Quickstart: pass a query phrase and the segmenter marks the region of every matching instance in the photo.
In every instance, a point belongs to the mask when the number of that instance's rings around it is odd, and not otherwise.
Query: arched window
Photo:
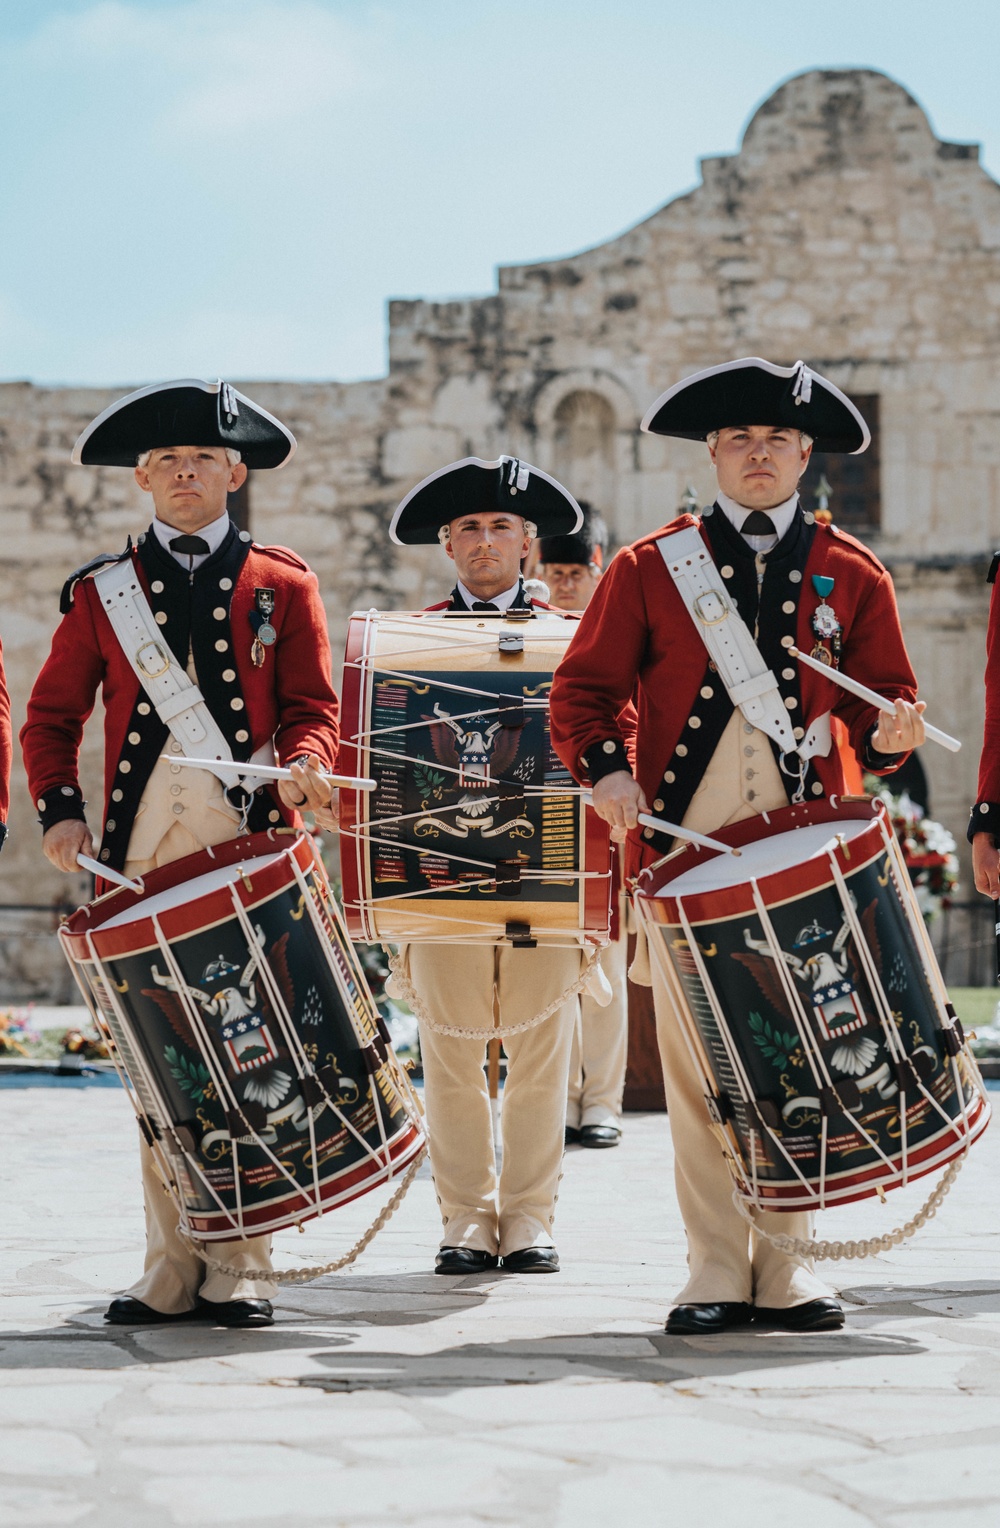
[[[553,417],[555,474],[578,498],[589,501],[607,517],[613,518],[615,509],[615,463],[614,442],[616,423],[614,411],[606,399],[594,391],[576,390],[566,395],[557,406]]]

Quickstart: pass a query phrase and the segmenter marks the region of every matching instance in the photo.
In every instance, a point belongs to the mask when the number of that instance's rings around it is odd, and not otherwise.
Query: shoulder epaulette
[[[1000,552],[996,552],[993,556],[987,576],[987,582],[991,585],[995,583],[1000,566]]]
[[[272,557],[302,571],[310,571],[308,563],[290,549],[281,545],[267,546],[253,543],[251,550]]]
[[[92,576],[104,567],[121,562],[132,556],[134,548],[131,536],[129,536],[125,550],[117,554],[109,553],[101,553],[77,570],[68,578],[63,586],[60,597],[60,614],[66,615],[72,607],[76,585],[82,580]]]
[[[866,544],[850,533],[833,524],[823,527],[819,521],[816,526],[818,531],[824,529],[839,540],[849,544],[853,549],[862,553],[870,564],[880,572],[885,572],[885,566],[878,557]]]

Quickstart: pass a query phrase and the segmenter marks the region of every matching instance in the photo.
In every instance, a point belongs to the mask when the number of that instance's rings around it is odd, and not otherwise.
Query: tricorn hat
[[[237,450],[249,469],[281,468],[291,457],[297,445],[293,434],[277,419],[223,380],[186,379],[149,385],[119,399],[98,415],[77,439],[71,458],[75,465],[135,466],[138,455],[148,450],[182,445],[225,447]]]
[[[648,433],[700,440],[716,429],[760,425],[800,430],[810,435],[822,452],[859,454],[870,444],[870,431],[858,410],[841,390],[800,361],[785,368],[758,357],[744,357],[697,373],[680,381],[657,398],[642,420],[641,429]]]
[[[587,566],[593,563],[602,566],[608,543],[608,530],[602,515],[588,504],[582,502],[583,524],[575,533],[542,537],[539,546],[539,562],[543,564],[579,564]]]
[[[470,456],[436,471],[416,485],[397,507],[390,525],[390,537],[398,545],[436,544],[439,528],[463,514],[503,512],[516,514],[534,523],[540,535],[559,535],[577,531],[584,517],[574,497],[550,475],[518,458],[503,456],[492,462]]]

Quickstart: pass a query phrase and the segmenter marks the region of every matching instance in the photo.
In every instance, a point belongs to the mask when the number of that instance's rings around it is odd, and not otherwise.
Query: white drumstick
[[[740,856],[740,850],[725,844],[720,840],[703,835],[663,819],[641,812],[637,817],[640,824],[671,836],[681,838],[702,846],[736,857]],[[581,793],[582,798],[588,805],[593,805],[592,792],[584,789]]]
[[[173,755],[160,755],[161,759],[173,764],[207,769],[217,773],[221,768],[228,772],[278,781],[294,779],[290,769],[276,766],[271,766],[245,761],[199,759]],[[338,787],[365,792],[375,790],[377,785],[376,780],[360,777],[352,777],[320,772],[323,779]]]
[[[118,872],[102,864],[97,860],[81,853],[77,855],[77,864],[81,867],[104,879],[124,888],[140,893],[145,889],[141,882],[131,880]]]
[[[894,703],[833,667],[811,657],[793,646],[788,649],[790,655],[849,692],[868,702],[887,715],[896,715]],[[924,721],[925,736],[952,752],[959,752],[962,746],[961,741]]]

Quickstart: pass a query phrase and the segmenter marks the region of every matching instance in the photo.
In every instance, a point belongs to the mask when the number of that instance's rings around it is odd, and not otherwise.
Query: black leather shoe
[[[572,1145],[580,1144],[581,1138],[581,1130],[576,1127],[566,1126],[564,1130],[564,1145],[568,1147]]]
[[[164,1324],[195,1321],[201,1318],[198,1309],[178,1314],[169,1314],[160,1312],[131,1296],[125,1295],[114,1298],[104,1315],[104,1320],[110,1324],[129,1325],[141,1325]]]
[[[822,1297],[786,1308],[754,1307],[753,1316],[755,1325],[793,1332],[808,1332],[838,1330],[844,1326],[845,1319],[843,1310],[838,1301],[829,1297]]]
[[[665,1324],[665,1333],[672,1335],[696,1335],[717,1333],[730,1329],[749,1325],[753,1317],[753,1309],[749,1304],[736,1302],[716,1302],[712,1303],[687,1303],[676,1306],[670,1313]]]
[[[580,1142],[582,1146],[590,1148],[603,1148],[616,1147],[621,1139],[621,1131],[618,1127],[607,1125],[586,1125],[581,1128],[580,1135]]]
[[[266,1299],[245,1299],[226,1302],[212,1302],[199,1297],[199,1311],[204,1319],[225,1327],[238,1328],[255,1328],[268,1327],[274,1324],[272,1303]]]
[[[458,1275],[482,1272],[497,1268],[500,1259],[495,1255],[479,1249],[459,1247],[442,1247],[436,1255],[434,1273],[445,1275]]]
[[[502,1256],[501,1265],[504,1272],[519,1273],[554,1273],[559,1271],[559,1257],[555,1247],[529,1247]]]

